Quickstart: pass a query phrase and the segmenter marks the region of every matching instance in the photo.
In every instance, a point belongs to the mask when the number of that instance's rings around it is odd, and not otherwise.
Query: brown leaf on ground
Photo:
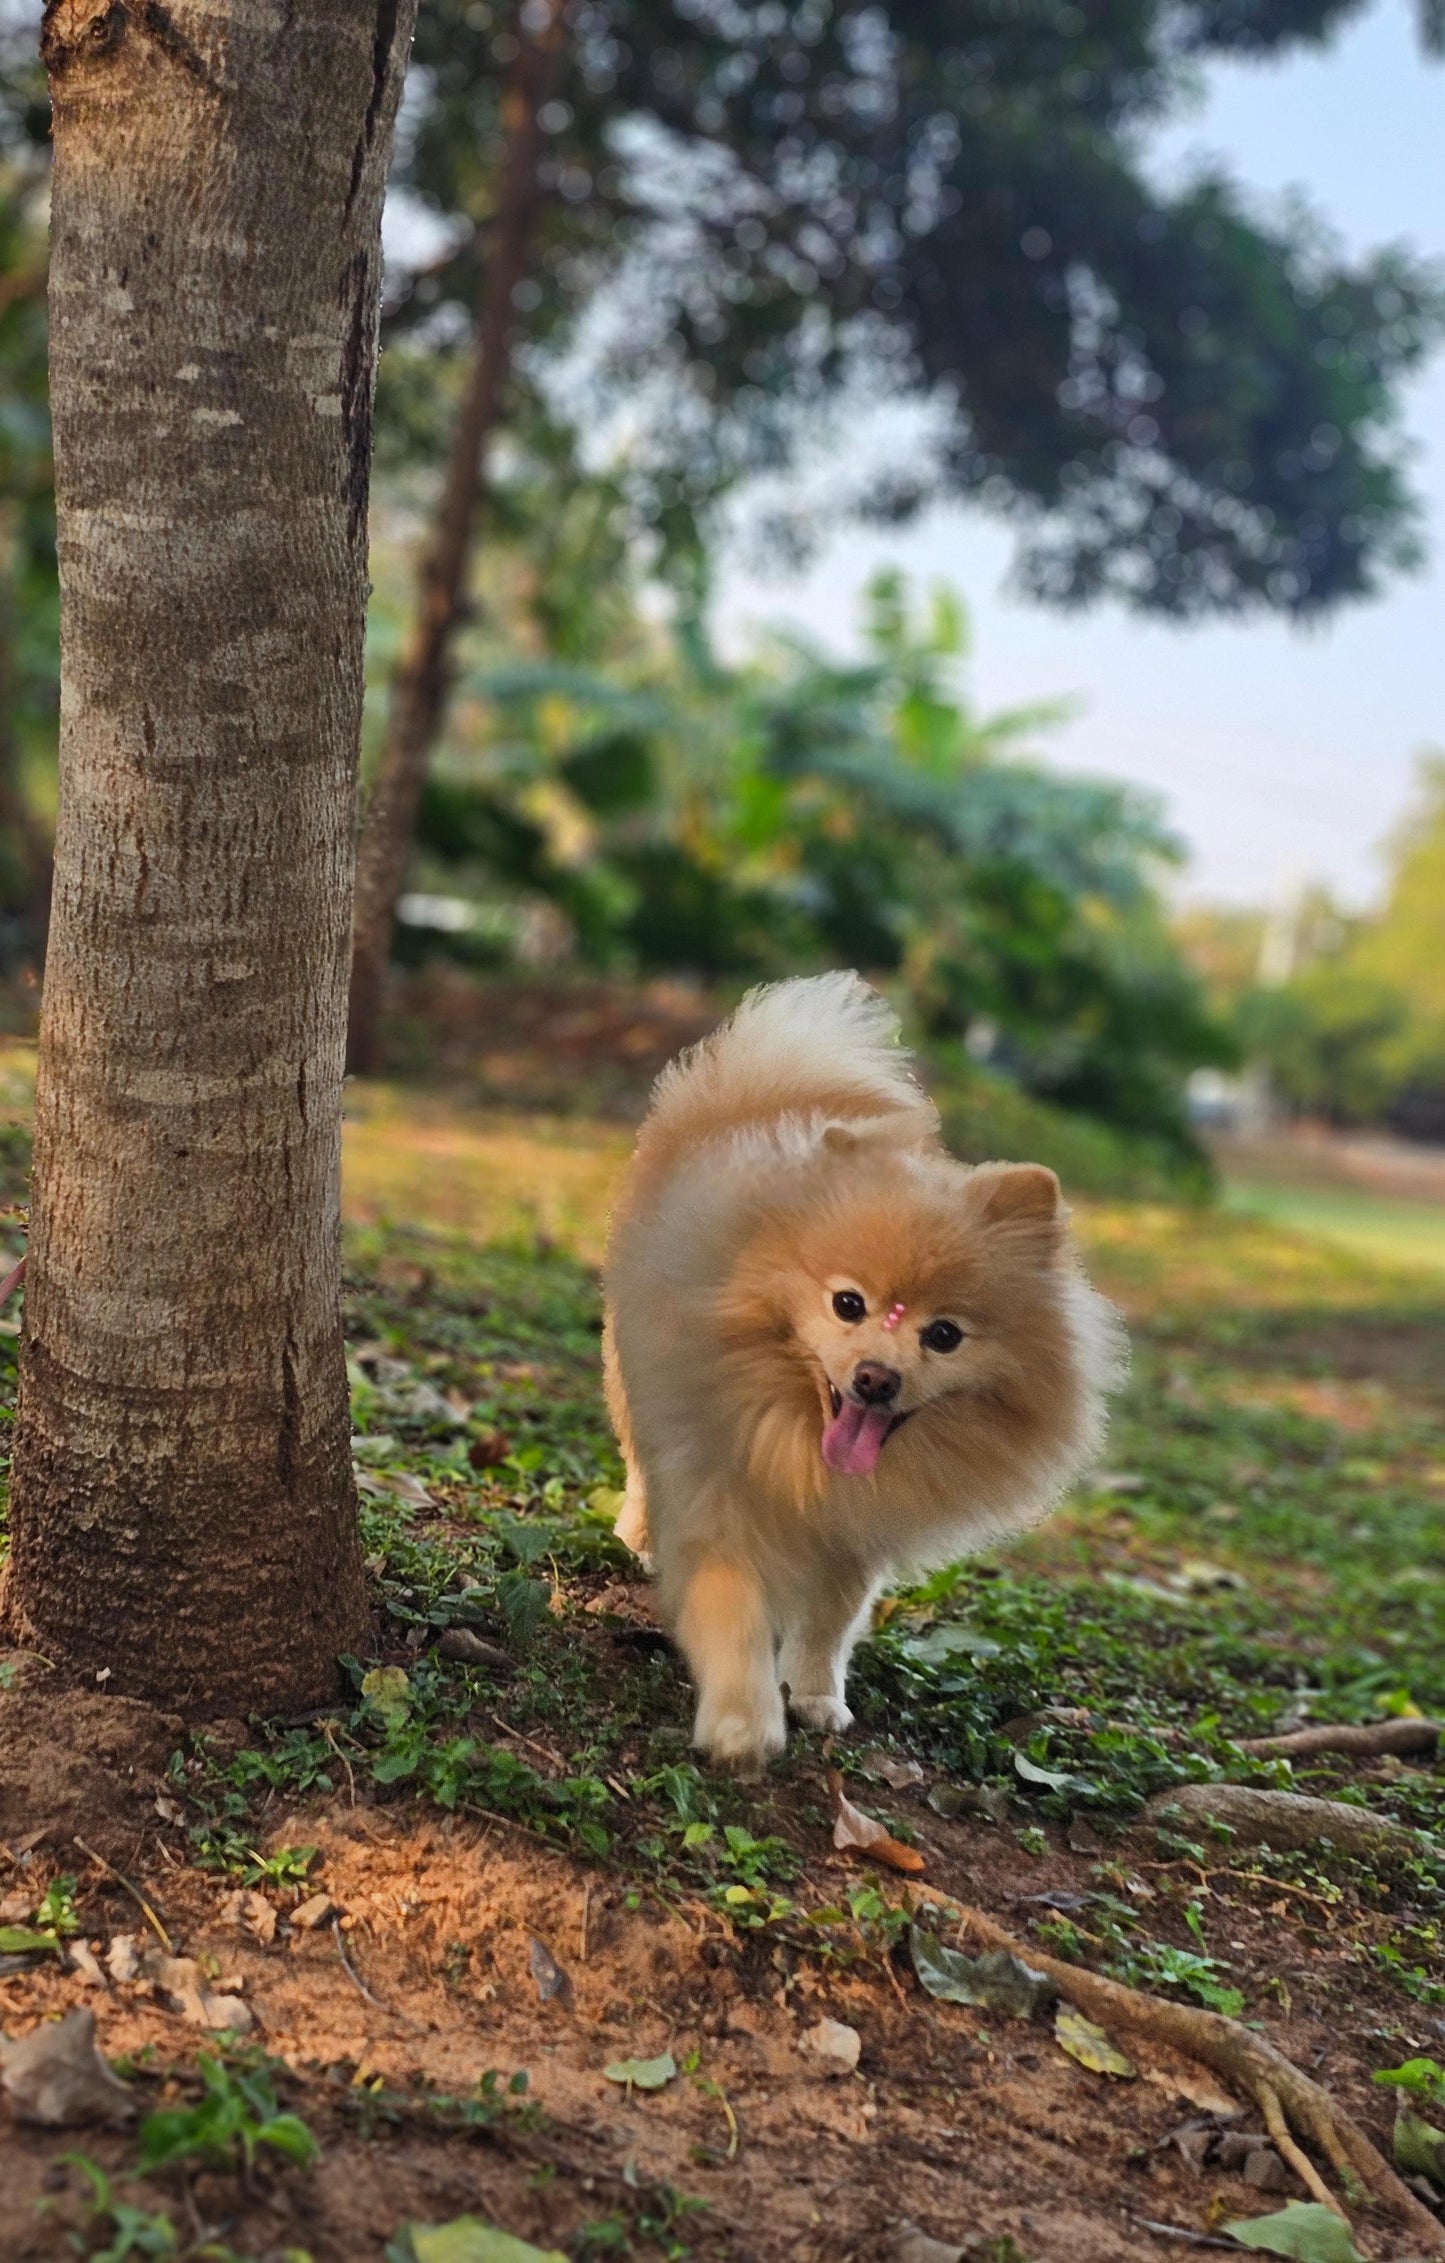
[[[828,1782],[834,1817],[833,1846],[840,1851],[864,1853],[901,1873],[918,1874],[925,1869],[924,1858],[918,1851],[894,1838],[882,1823],[855,1807],[843,1794],[841,1772],[829,1769]]]
[[[569,2007],[574,1997],[571,1978],[543,1942],[534,1935],[530,1935],[528,1947],[529,1969],[541,2002],[557,2001]]]
[[[100,2122],[118,2126],[134,2116],[135,2102],[96,2048],[94,2014],[81,2008],[55,2023],[43,2024],[18,2041],[0,2040],[0,2084],[9,2096],[17,2120],[43,2127],[75,2127]]]

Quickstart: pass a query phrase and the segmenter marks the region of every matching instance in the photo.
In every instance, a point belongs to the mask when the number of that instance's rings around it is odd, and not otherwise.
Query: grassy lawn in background
[[[1232,1175],[1224,1179],[1224,1199],[1230,1208],[1337,1242],[1388,1263],[1423,1268],[1445,1276],[1445,1205],[1396,1199],[1352,1187],[1333,1188]]]

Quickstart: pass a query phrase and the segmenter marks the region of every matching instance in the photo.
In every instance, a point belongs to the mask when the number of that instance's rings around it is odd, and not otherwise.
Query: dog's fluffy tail
[[[898,1019],[889,1004],[855,973],[842,971],[760,987],[747,995],[727,1024],[674,1061],[659,1077],[639,1143],[638,1162],[649,1178],[701,1140],[771,1123],[783,1116],[826,1117],[846,1121],[903,1113],[914,1120],[919,1138],[936,1130],[936,1113],[913,1075],[910,1055],[900,1046]]]

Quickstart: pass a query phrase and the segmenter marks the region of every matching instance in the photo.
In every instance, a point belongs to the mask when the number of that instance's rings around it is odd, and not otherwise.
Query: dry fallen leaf
[[[412,2225],[405,2227],[418,2263],[567,2263],[560,2250],[540,2250],[533,2244],[469,2216],[438,2226]]]
[[[1123,2079],[1134,2079],[1137,2075],[1137,2068],[1102,2029],[1068,2004],[1060,2004],[1055,2021],[1055,2038],[1065,2052],[1088,2070]]]
[[[535,1936],[529,1936],[529,1968],[541,2002],[559,2001],[565,2006],[570,2006],[573,1994],[571,1979],[544,1943]]]
[[[917,1761],[891,1752],[881,1747],[869,1747],[859,1754],[859,1763],[869,1774],[878,1778],[893,1789],[900,1790],[919,1785],[925,1780],[925,1771]]]
[[[894,1869],[909,1874],[921,1873],[926,1866],[919,1851],[895,1839],[880,1822],[857,1809],[843,1794],[841,1773],[836,1770],[828,1770],[828,1783],[834,1814],[833,1846],[838,1850],[863,1852]]]
[[[995,1950],[973,1957],[941,1943],[916,1922],[909,1931],[913,1967],[925,1992],[939,2000],[969,2006],[1017,2019],[1029,2019],[1038,2008],[1054,2001],[1058,1991],[1053,1981],[1009,1951]]]
[[[1205,2069],[1193,2066],[1177,2069],[1153,2066],[1142,2069],[1145,2080],[1171,2095],[1220,2120],[1236,2119],[1242,2110],[1239,2105]]]
[[[46,2127],[72,2127],[97,2122],[119,2125],[134,2115],[134,2101],[96,2048],[94,2014],[79,2008],[58,2022],[42,2024],[16,2043],[0,2039],[0,2084],[10,2096],[16,2120]]]

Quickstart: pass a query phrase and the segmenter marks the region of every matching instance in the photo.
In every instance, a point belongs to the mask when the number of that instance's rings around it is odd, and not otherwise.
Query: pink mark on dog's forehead
[[[885,1331],[892,1332],[896,1329],[904,1317],[907,1309],[904,1303],[899,1302],[893,1304],[881,1323]]]

